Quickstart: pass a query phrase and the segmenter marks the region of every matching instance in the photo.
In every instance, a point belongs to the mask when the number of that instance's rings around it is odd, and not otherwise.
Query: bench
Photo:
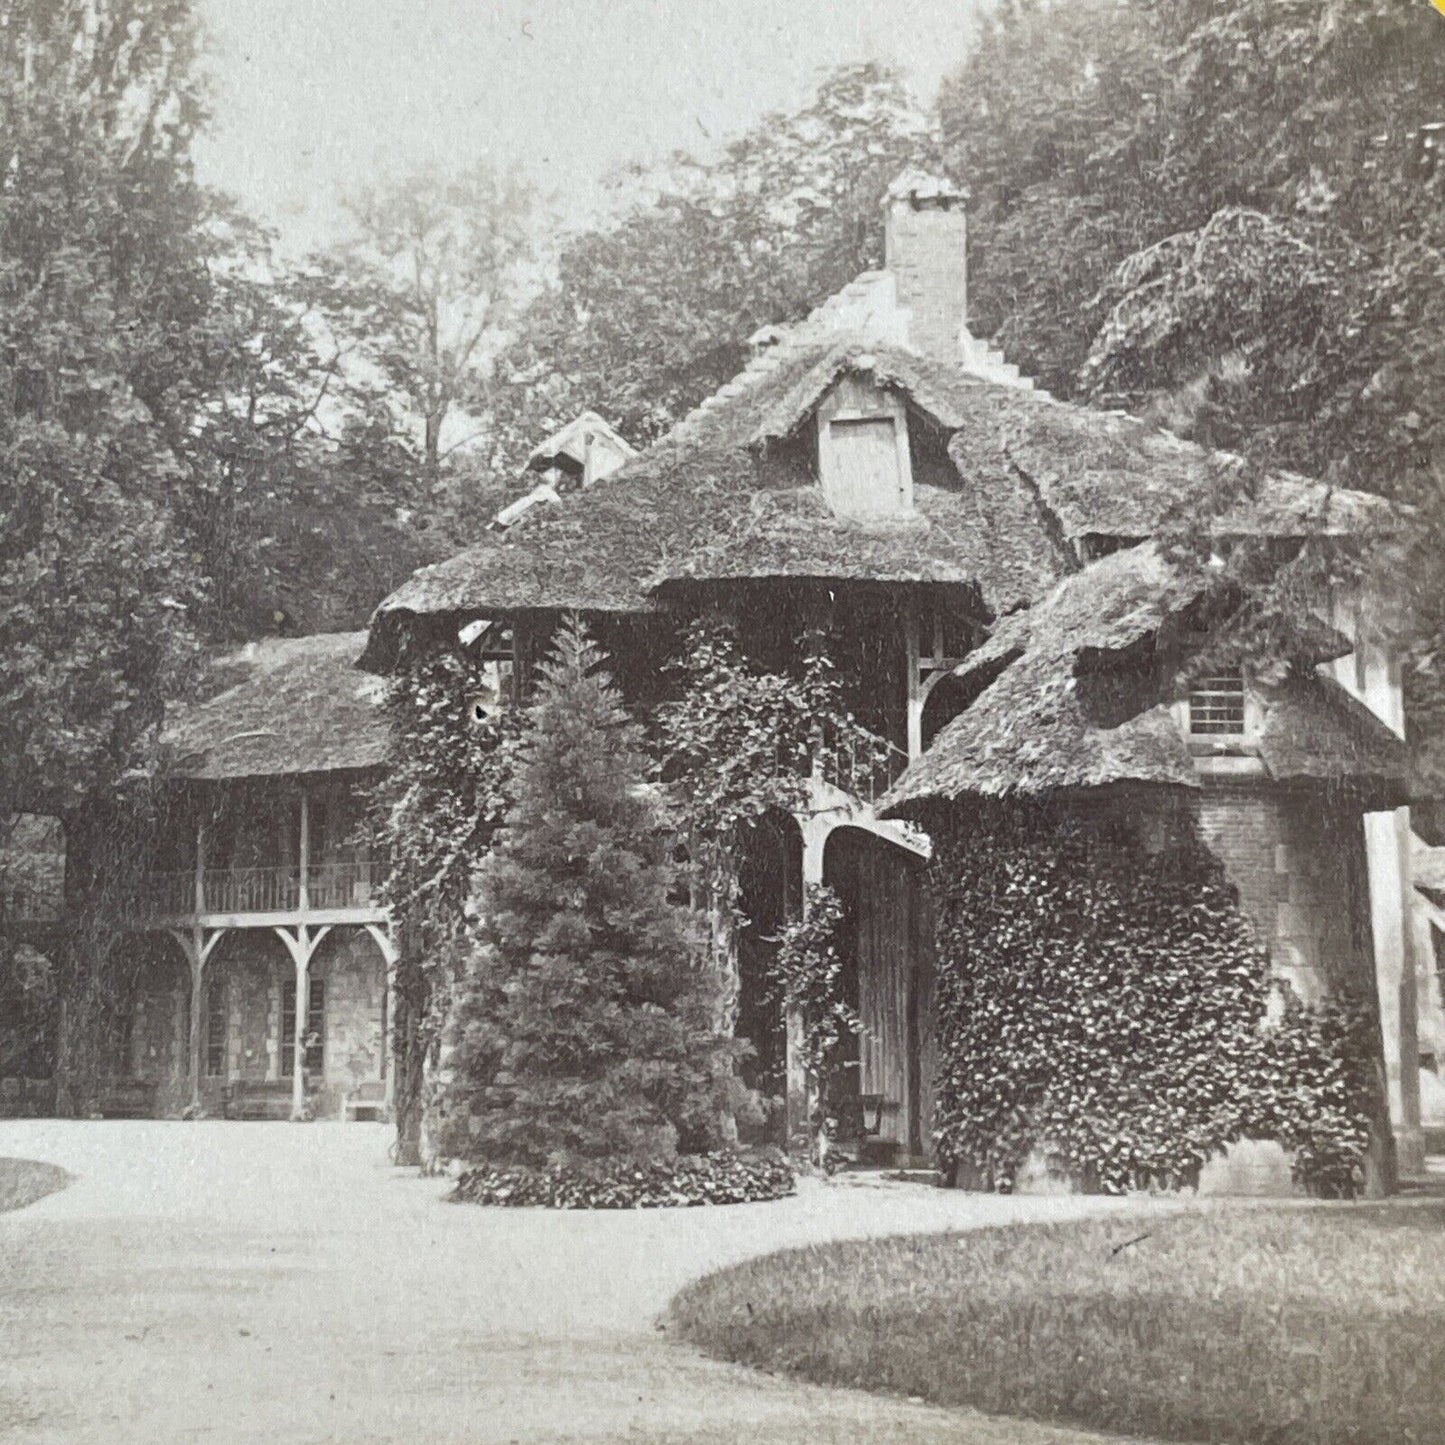
[[[222,1117],[231,1120],[290,1120],[292,1108],[292,1084],[289,1079],[258,1081],[236,1081],[225,1086],[222,1091]]]
[[[365,1083],[342,1095],[340,1117],[343,1122],[365,1119],[384,1123],[388,1112],[385,1094],[385,1084],[379,1081]]]

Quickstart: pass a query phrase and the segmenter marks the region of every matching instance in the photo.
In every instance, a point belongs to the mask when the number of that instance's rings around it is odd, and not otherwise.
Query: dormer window
[[[912,511],[913,491],[906,408],[901,398],[861,377],[843,378],[820,405],[817,412],[819,476],[826,500],[836,515],[851,517],[880,517]]]
[[[1189,693],[1189,732],[1193,737],[1243,737],[1246,730],[1245,687],[1242,671],[1200,678]]]

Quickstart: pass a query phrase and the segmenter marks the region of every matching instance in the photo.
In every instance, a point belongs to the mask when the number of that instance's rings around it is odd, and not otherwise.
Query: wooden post
[[[1421,1178],[1425,1171],[1425,1154],[1422,1130],[1419,1061],[1419,1014],[1414,902],[1415,894],[1412,877],[1412,835],[1408,806],[1395,809],[1393,819],[1397,856],[1401,941],[1400,974],[1398,985],[1399,1123],[1396,1133],[1398,1173],[1407,1178]]]
[[[395,1097],[395,1011],[394,1002],[395,972],[399,957],[399,951],[389,922],[385,924],[366,924],[366,929],[376,942],[383,956],[385,966],[384,981],[384,1007],[385,1025],[381,1042],[381,1065],[384,1088],[384,1102],[388,1115],[394,1113]]]
[[[201,1079],[203,1074],[205,1041],[203,1037],[204,1013],[205,970],[202,955],[201,929],[197,924],[192,931],[190,946],[186,950],[190,974],[189,1047],[188,1051],[189,1103],[192,1111],[199,1111],[201,1104]]]
[[[198,918],[206,913],[205,880],[205,858],[207,838],[207,830],[203,818],[197,821],[195,847],[195,860],[193,874],[193,917]]]
[[[295,969],[295,1003],[293,1025],[293,1080],[291,1110],[291,1120],[296,1121],[303,1120],[306,1114],[305,1055],[306,1026],[309,1020],[309,971],[310,951],[307,925],[297,924],[297,945],[293,953]]]
[[[202,1106],[201,1082],[204,1072],[203,1008],[205,989],[206,942],[201,918],[205,910],[205,870],[206,834],[205,818],[203,814],[197,818],[193,880],[193,910],[189,940],[183,940],[191,975],[189,1060],[190,1084],[190,1109],[198,1113]]]
[[[202,1105],[201,1080],[204,1074],[205,1040],[205,1015],[203,1007],[207,985],[206,968],[209,959],[225,930],[217,929],[207,940],[204,927],[198,919],[194,919],[190,928],[178,928],[171,930],[187,959],[190,978],[189,1019],[189,1046],[187,1050],[187,1080],[189,1088],[189,1109],[198,1113]]]
[[[294,935],[284,926],[275,926],[274,931],[283,943],[292,959],[295,970],[295,1004],[293,1026],[293,1073],[291,1119],[300,1122],[306,1118],[305,1060],[307,1025],[309,1021],[309,965],[314,952],[331,929],[331,925],[322,926],[313,932],[305,922],[297,922]]]
[[[920,668],[921,649],[920,642],[920,623],[917,604],[912,598],[905,603],[907,691],[907,750],[910,761],[917,759],[922,753],[922,718],[925,699],[921,685]]]
[[[303,786],[300,797],[299,840],[298,851],[299,867],[298,904],[300,912],[304,915],[309,909],[309,816],[308,795]]]

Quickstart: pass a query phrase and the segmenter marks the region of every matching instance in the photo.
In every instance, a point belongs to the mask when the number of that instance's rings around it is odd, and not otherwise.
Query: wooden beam
[[[922,753],[922,721],[924,698],[920,683],[920,622],[916,600],[910,599],[905,605],[907,697],[907,750],[910,761],[917,759]]]
[[[394,1112],[395,1098],[395,977],[399,953],[390,921],[384,924],[368,924],[364,927],[376,942],[382,954],[385,963],[383,1002],[384,1025],[381,1042],[381,1062],[385,1106],[389,1116]]]
[[[309,805],[308,794],[303,784],[300,795],[298,858],[299,868],[298,901],[299,910],[303,915],[307,912],[309,904],[309,870],[310,850],[309,827]]]

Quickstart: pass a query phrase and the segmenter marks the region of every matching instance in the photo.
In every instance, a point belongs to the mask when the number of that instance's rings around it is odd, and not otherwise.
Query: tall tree
[[[195,66],[196,25],[190,0],[0,0],[0,817],[29,809],[64,821],[76,932],[55,973],[65,1025],[59,1043],[64,1102],[81,1109],[96,1087],[102,1032],[113,1007],[105,967],[136,839],[151,805],[146,792],[164,700],[184,686],[196,643],[270,630],[280,603],[291,504],[310,490],[334,499],[338,446],[317,419],[338,380],[335,353],[309,323],[302,298],[266,271],[266,238],[194,181],[190,147],[205,117]]]
[[[200,230],[205,204],[190,175],[187,151],[201,111],[188,67],[195,38],[188,5],[165,0],[41,4],[0,4],[0,541],[0,755],[0,811],[71,808],[96,783],[130,768],[190,637],[189,617],[203,595],[203,573],[172,521],[183,470],[172,443],[183,425],[174,360],[177,344],[206,314],[208,284]]]
[[[334,279],[330,298],[336,322],[360,341],[363,355],[386,378],[395,400],[418,424],[425,467],[434,475],[450,449],[472,437],[446,439],[447,422],[463,412],[474,415],[485,403],[491,354],[501,338],[532,255],[535,195],[518,176],[479,162],[455,174],[423,172],[360,189],[346,201],[356,234],[328,262]]]
[[[1438,426],[1442,242],[1445,237],[1434,127],[1445,120],[1445,34],[1430,8],[1385,0],[1278,3],[1274,0],[1199,0],[1182,5],[1145,0],[1089,0],[1068,8],[1016,0],[999,9],[973,56],[939,101],[949,161],[973,188],[972,294],[980,326],[1060,395],[1097,398],[1147,411],[1185,434],[1356,485],[1408,495],[1430,467]]]
[[[509,434],[532,438],[588,406],[601,411],[637,443],[653,439],[741,368],[749,335],[764,324],[794,321],[865,268],[882,261],[881,205],[886,187],[911,163],[927,164],[935,148],[929,120],[894,73],[868,63],[841,68],[825,78],[812,100],[794,112],[768,115],[709,160],[679,154],[661,167],[634,170],[617,179],[608,217],[563,239],[551,282],[527,308],[503,362],[493,408]]]

